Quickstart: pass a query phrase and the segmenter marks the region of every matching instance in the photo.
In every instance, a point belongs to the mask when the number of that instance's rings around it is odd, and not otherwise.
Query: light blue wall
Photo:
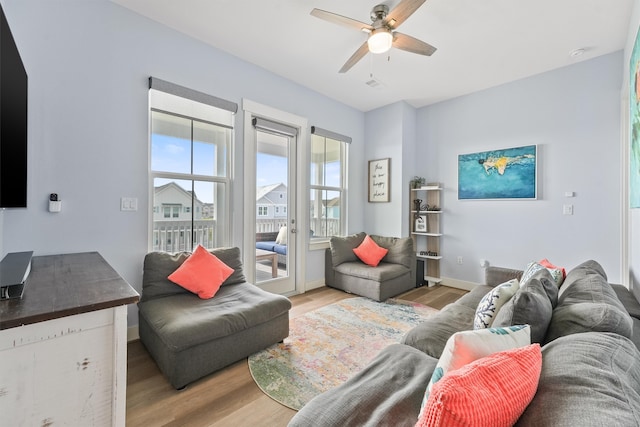
[[[444,183],[442,230],[445,235],[442,246],[441,276],[476,282],[483,280],[483,272],[479,264],[481,259],[487,259],[494,265],[522,268],[530,261],[548,258],[551,262],[570,268],[588,259],[595,259],[602,264],[611,281],[621,283],[621,192],[620,101],[622,62],[622,51],[480,92],[423,108],[418,111],[418,143],[415,166],[418,174]],[[539,176],[538,201],[457,201],[457,155],[462,154],[532,144],[538,145]],[[562,215],[564,204],[574,204],[574,216]],[[455,263],[458,256],[464,257],[462,266]],[[572,199],[563,195],[568,191],[576,193]]]
[[[375,159],[390,158],[391,178],[391,186],[390,203],[366,203],[364,221],[364,230],[355,230],[387,236],[408,236],[408,211],[406,207],[408,203],[408,161],[415,147],[415,134],[416,124],[415,109],[403,102],[399,102],[367,112],[365,118],[365,153],[367,162]]]
[[[141,286],[143,257],[147,251],[148,216],[148,77],[153,76],[243,104],[243,98],[307,118],[308,123],[352,137],[351,154],[353,159],[364,159],[364,113],[358,111],[144,18],[106,0],[1,0],[29,76],[29,146],[28,209],[5,210],[2,238],[3,253],[32,249],[37,255],[98,250],[128,282],[138,290]],[[364,162],[354,162],[350,169],[349,228],[361,230],[366,194]],[[234,213],[243,212],[243,149],[242,112],[236,117],[235,154],[235,177],[232,192]],[[308,281],[323,280],[324,251],[308,252],[306,276]],[[62,199],[62,212],[54,215],[47,211],[48,195],[56,191]],[[120,212],[119,207],[122,196],[139,198],[138,212]],[[242,246],[243,226],[240,214],[233,225],[233,245]],[[128,322],[138,323],[133,307]]]

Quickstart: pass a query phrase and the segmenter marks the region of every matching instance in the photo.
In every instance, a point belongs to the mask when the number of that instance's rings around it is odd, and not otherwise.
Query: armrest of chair
[[[335,273],[333,268],[331,248],[325,248],[325,285],[330,286],[334,285],[335,279]]]
[[[485,270],[485,284],[494,287],[515,278],[520,280],[524,271],[519,270],[501,267],[492,266],[488,266]]]

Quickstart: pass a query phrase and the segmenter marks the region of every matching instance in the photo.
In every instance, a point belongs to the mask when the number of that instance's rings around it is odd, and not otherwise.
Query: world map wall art
[[[629,198],[630,208],[640,208],[640,58],[639,35],[638,31],[630,59],[629,76],[629,103],[630,142],[629,165]]]
[[[537,199],[537,145],[526,146],[458,155],[458,199]]]

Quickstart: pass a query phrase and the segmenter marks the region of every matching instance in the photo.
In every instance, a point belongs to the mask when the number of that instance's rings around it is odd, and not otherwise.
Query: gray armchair
[[[413,248],[413,243],[410,237],[400,238],[371,235],[372,239],[380,246],[388,249],[388,253],[376,267],[372,267],[362,262],[352,250],[359,246],[366,237],[366,233],[362,232],[344,237],[332,237],[330,241],[330,248],[326,249],[325,256],[325,284],[331,287],[379,301],[383,301],[415,287],[416,279],[416,254]]]

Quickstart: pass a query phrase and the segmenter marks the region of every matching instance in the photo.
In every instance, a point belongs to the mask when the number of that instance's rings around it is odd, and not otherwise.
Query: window
[[[264,206],[258,206],[258,216],[267,216],[268,214],[268,207]]]
[[[347,149],[350,138],[328,131],[312,127],[311,145],[310,186],[310,226],[313,239],[327,239],[332,236],[346,234],[345,220],[346,216],[346,181]]]
[[[230,156],[233,131],[233,113],[229,109],[212,106],[218,98],[155,79],[151,77],[149,94],[150,110],[151,191],[153,195],[152,218],[153,227],[150,242],[152,250],[170,252],[191,251],[198,243],[209,249],[229,245],[231,229],[229,207],[230,180],[229,175]]]

